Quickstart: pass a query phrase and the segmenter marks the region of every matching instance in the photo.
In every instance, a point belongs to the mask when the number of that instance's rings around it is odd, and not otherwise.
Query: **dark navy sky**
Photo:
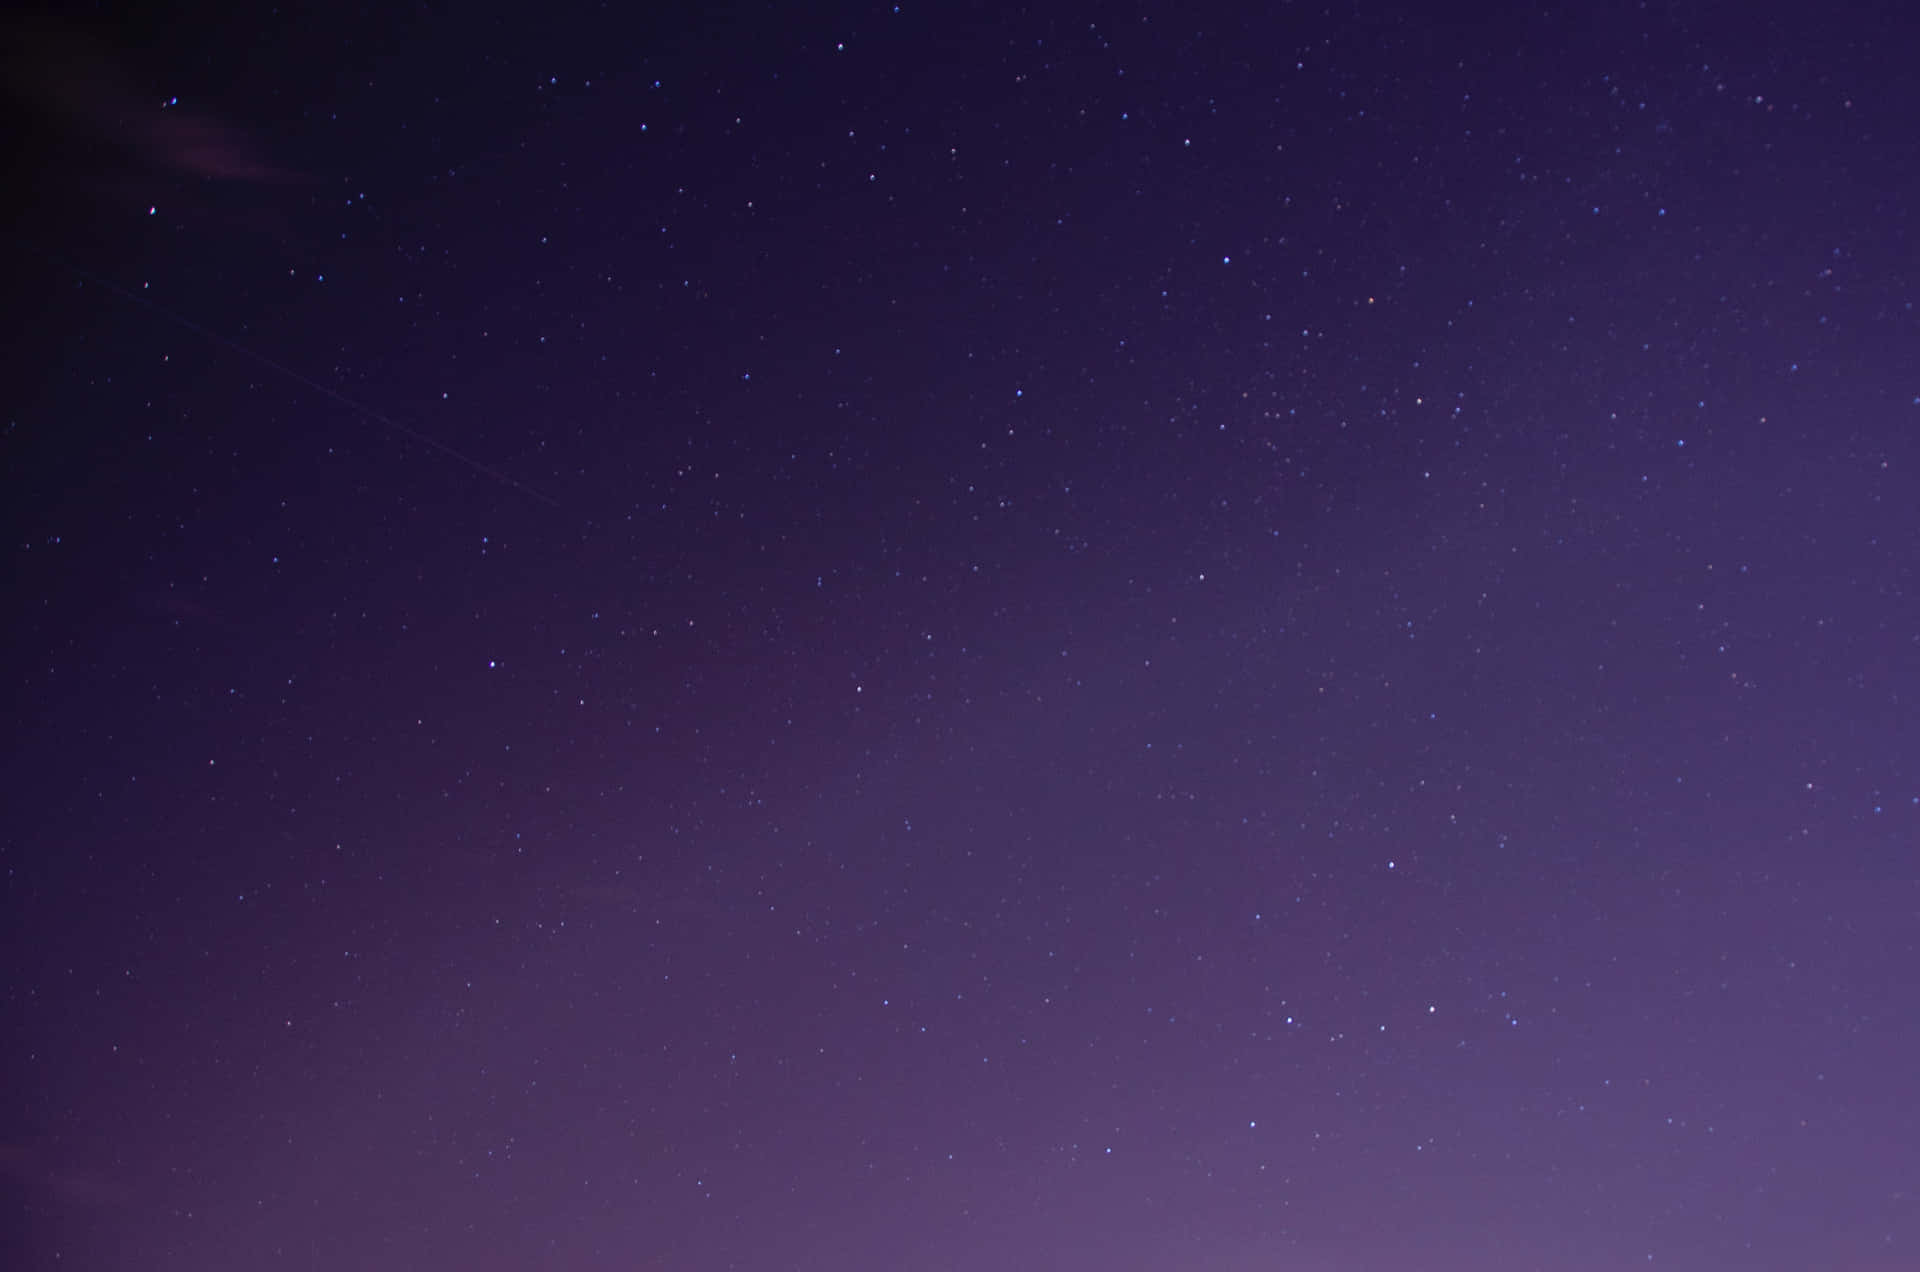
[[[6,791],[0,822],[0,1181],[8,1268],[1217,1272],[1583,1272],[1635,1268],[1883,1272],[1920,1266],[1920,594],[1920,392],[1912,29],[1897,6],[663,6],[652,16],[560,3],[290,17],[202,4],[8,24],[5,349]]]

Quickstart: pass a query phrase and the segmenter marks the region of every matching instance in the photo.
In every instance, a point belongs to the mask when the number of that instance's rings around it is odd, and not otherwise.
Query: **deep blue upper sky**
[[[1910,20],[1889,6],[1579,7],[717,7],[653,18],[565,4],[303,17],[183,5],[12,23],[5,42],[14,192],[1,262],[16,330],[0,353],[10,656],[0,832],[0,1185],[8,1266],[154,1269],[1057,1269],[1122,1272],[1897,1269],[1919,1264],[1920,935],[1920,377]]]

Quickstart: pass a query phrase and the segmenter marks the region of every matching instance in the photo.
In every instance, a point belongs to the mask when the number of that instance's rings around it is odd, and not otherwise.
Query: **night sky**
[[[6,779],[0,814],[0,1262],[15,1269],[807,1272],[1589,1272],[1633,1268],[1888,1272],[1920,1265],[1920,254],[1913,21],[1896,5],[580,5],[558,2],[285,13],[165,3],[6,23],[4,444]]]

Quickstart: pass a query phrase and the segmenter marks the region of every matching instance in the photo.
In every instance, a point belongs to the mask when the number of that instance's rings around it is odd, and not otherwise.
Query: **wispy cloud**
[[[5,87],[39,127],[75,148],[117,151],[153,168],[218,180],[270,184],[304,184],[306,176],[273,163],[257,140],[240,125],[172,99],[160,99],[135,92],[126,74],[109,54],[77,31],[44,20],[20,20],[0,28],[6,50]]]

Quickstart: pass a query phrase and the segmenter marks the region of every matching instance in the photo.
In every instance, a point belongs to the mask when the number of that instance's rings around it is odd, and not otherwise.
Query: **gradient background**
[[[1920,1268],[1920,482],[1915,31],[1898,5],[1306,6],[590,6],[561,2],[292,16],[178,4],[9,23],[4,486],[8,684],[0,839],[0,1171],[8,1268],[1471,1272]]]

